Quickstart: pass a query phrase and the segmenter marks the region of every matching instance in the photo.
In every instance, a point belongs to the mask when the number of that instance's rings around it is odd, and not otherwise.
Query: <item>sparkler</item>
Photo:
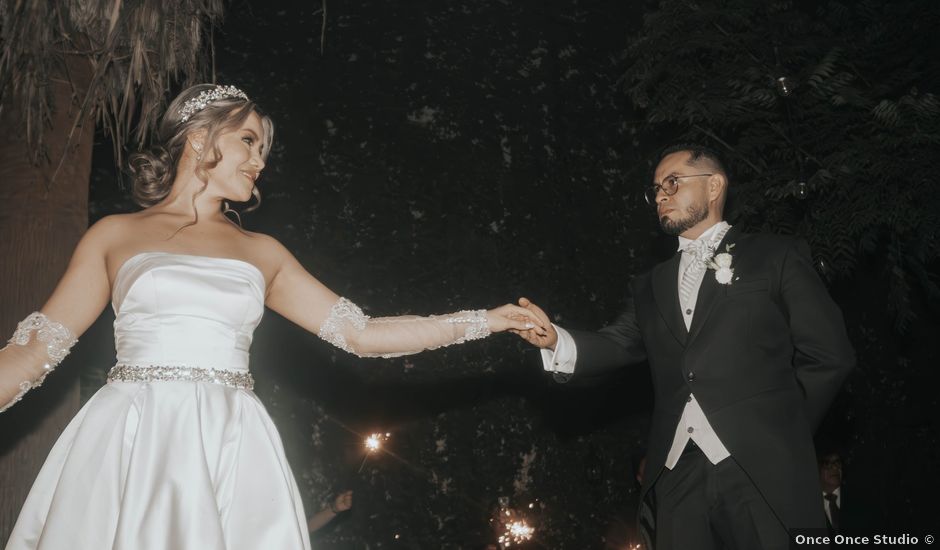
[[[512,509],[508,507],[508,497],[499,497],[500,510],[497,516],[503,528],[503,533],[499,536],[498,541],[502,548],[508,548],[515,544],[517,545],[532,539],[535,532],[535,528],[529,524],[527,518],[517,513]],[[530,503],[528,509],[534,509],[534,503]]]
[[[510,547],[513,543],[518,544],[530,540],[534,533],[534,528],[529,525],[525,519],[516,519],[505,524],[505,533],[499,537],[498,542],[505,547]]]
[[[357,474],[361,472],[369,455],[374,453],[381,449],[381,446],[383,442],[388,440],[391,434],[389,433],[373,433],[364,439],[364,444],[366,451],[366,453],[361,464],[357,472]]]

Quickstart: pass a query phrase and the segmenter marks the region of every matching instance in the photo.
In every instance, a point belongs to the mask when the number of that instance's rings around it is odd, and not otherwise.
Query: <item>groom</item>
[[[666,233],[678,236],[678,254],[631,281],[625,310],[614,322],[596,332],[567,330],[550,324],[543,311],[523,297],[519,303],[540,315],[550,329],[541,334],[520,334],[541,349],[545,368],[559,379],[587,377],[646,360],[651,368],[655,399],[642,495],[653,489],[656,503],[656,550],[789,549],[788,529],[825,528],[812,435],[855,361],[840,312],[814,270],[806,243],[786,236],[744,233],[722,220],[729,181],[718,154],[701,146],[681,145],[664,151],[646,195]]]

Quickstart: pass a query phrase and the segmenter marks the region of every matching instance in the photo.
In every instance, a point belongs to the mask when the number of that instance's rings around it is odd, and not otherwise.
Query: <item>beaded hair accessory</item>
[[[235,98],[239,98],[248,101],[248,96],[242,91],[234,86],[227,86],[217,85],[212,89],[203,91],[194,98],[187,100],[179,110],[180,119],[180,123],[184,123],[188,120],[195,114],[204,109],[211,103],[220,99]]]

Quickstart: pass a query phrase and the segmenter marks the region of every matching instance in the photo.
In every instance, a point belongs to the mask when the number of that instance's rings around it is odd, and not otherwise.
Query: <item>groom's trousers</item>
[[[788,550],[790,546],[787,531],[746,473],[731,456],[713,465],[691,440],[673,470],[664,469],[654,485],[657,506],[656,517],[656,550]]]

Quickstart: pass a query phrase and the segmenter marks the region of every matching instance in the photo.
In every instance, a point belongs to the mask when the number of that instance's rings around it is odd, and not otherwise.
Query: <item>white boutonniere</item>
[[[734,269],[732,266],[733,258],[731,251],[735,245],[733,242],[725,245],[725,252],[715,254],[712,259],[708,262],[708,268],[715,270],[715,276],[716,280],[719,284],[728,285],[732,284]]]

